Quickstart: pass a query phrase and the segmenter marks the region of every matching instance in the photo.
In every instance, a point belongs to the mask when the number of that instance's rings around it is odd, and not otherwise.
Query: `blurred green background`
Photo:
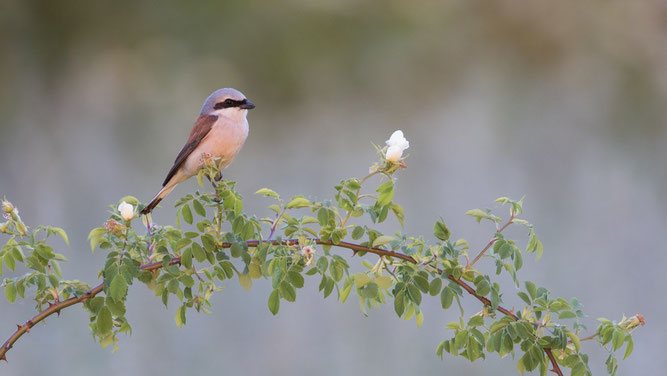
[[[104,255],[91,253],[86,239],[89,230],[104,223],[108,206],[129,193],[147,202],[156,191],[185,139],[204,99],[217,87],[240,88],[258,107],[249,114],[251,133],[242,153],[226,171],[226,178],[238,181],[248,212],[264,215],[268,201],[251,193],[267,185],[287,197],[299,193],[318,200],[333,196],[332,186],[344,177],[363,176],[376,156],[370,142],[383,143],[395,129],[402,129],[410,142],[408,169],[400,172],[395,200],[406,207],[405,233],[431,236],[432,223],[442,215],[456,236],[468,239],[477,250],[491,237],[494,229],[463,215],[470,208],[490,206],[497,196],[526,197],[525,211],[546,247],[540,263],[528,262],[519,276],[550,288],[556,296],[577,297],[584,303],[590,329],[596,327],[595,317],[644,314],[649,325],[635,332],[635,353],[621,365],[621,374],[659,374],[667,367],[664,287],[666,283],[664,235],[667,228],[667,3],[659,1],[356,1],[290,0],[281,2],[77,1],[4,1],[0,3],[0,192],[17,205],[28,224],[54,224],[67,229],[72,247],[58,246],[71,261],[63,265],[65,277],[95,283]],[[141,285],[130,290],[128,318],[135,329],[131,337],[122,339],[118,353],[97,347],[89,334],[86,311],[70,308],[20,340],[0,368],[2,375],[205,374],[407,374],[515,374],[515,360],[494,357],[471,364],[462,358],[434,356],[437,344],[452,335],[443,327],[458,316],[454,309],[443,314],[436,299],[426,300],[424,326],[398,320],[390,306],[363,316],[353,298],[344,306],[332,299],[322,300],[315,281],[310,279],[293,304],[283,304],[276,318],[266,308],[270,283],[260,280],[248,294],[232,281],[214,299],[213,315],[189,314],[187,326],[179,331],[173,321],[175,304],[168,310]],[[10,304],[0,301],[0,334],[3,340],[33,312],[31,301]],[[196,189],[192,180],[174,190],[153,217],[161,224],[173,223],[175,197]],[[605,354],[589,342],[593,373],[603,375]],[[507,305],[521,306],[509,281],[503,280]],[[471,314],[482,308],[469,298],[464,304]],[[526,232],[516,228],[511,235],[522,238]]]

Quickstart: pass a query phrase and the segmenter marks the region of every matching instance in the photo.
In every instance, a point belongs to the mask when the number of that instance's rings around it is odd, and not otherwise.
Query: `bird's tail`
[[[168,185],[162,188],[146,207],[143,208],[140,213],[143,215],[146,215],[150,213],[158,204],[162,199],[174,189],[175,185],[176,184],[172,185]]]

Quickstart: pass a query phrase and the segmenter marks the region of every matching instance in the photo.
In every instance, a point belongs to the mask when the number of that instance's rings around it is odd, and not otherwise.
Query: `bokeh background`
[[[226,172],[226,177],[237,181],[248,212],[264,215],[268,201],[251,193],[268,185],[286,196],[302,194],[318,200],[333,196],[333,187],[342,177],[363,176],[376,157],[371,141],[380,144],[396,129],[402,129],[410,142],[408,169],[400,173],[395,200],[405,206],[407,219],[403,232],[431,237],[432,222],[442,215],[456,236],[466,238],[479,250],[494,230],[463,215],[468,209],[492,206],[496,196],[526,197],[525,214],[535,225],[546,251],[539,263],[529,261],[519,276],[548,287],[556,296],[578,297],[584,304],[591,330],[600,316],[614,319],[642,312],[649,325],[635,332],[635,353],[621,365],[621,375],[660,374],[667,366],[665,313],[667,201],[667,3],[660,1],[355,1],[291,0],[281,2],[163,1],[65,2],[4,0],[0,4],[0,192],[17,205],[28,224],[55,224],[67,229],[72,246],[54,243],[71,260],[63,266],[65,277],[95,283],[104,255],[91,253],[85,236],[106,219],[108,206],[129,193],[147,201],[156,192],[209,92],[220,87],[237,87],[258,105],[249,115],[251,133],[242,153]],[[443,327],[458,316],[454,309],[443,314],[437,299],[426,299],[424,326],[400,321],[388,305],[363,317],[353,297],[344,306],[333,299],[321,300],[315,280],[308,280],[294,304],[284,304],[275,318],[266,308],[269,281],[257,281],[249,294],[230,281],[214,300],[214,314],[190,314],[184,330],[173,324],[174,303],[168,310],[141,285],[131,289],[128,316],[135,331],[122,340],[117,354],[97,346],[89,334],[86,311],[72,307],[18,341],[0,370],[1,375],[236,374],[400,375],[405,374],[515,374],[515,360],[494,357],[471,364],[460,357],[435,357],[436,344],[452,335]],[[32,311],[32,302],[0,303],[0,334],[4,340]],[[173,223],[175,197],[197,188],[193,180],[174,191],[154,216],[159,223]],[[603,374],[605,353],[589,342],[593,373]],[[503,279],[508,305],[519,305],[510,282]],[[464,304],[471,314],[481,308],[468,298]],[[525,237],[525,231],[514,229],[512,236]]]

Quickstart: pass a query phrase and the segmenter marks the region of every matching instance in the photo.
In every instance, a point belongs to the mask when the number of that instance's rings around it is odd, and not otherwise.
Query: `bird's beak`
[[[255,108],[255,104],[249,101],[250,100],[246,100],[244,101],[246,102],[239,106],[242,109],[246,109],[248,110],[253,109]]]

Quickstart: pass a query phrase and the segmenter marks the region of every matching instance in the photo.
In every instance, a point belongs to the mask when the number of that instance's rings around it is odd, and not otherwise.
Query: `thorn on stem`
[[[56,306],[56,304],[49,302],[48,303],[49,309]],[[59,318],[60,314],[61,309],[57,309],[55,312]],[[57,299],[56,302],[59,302]]]

